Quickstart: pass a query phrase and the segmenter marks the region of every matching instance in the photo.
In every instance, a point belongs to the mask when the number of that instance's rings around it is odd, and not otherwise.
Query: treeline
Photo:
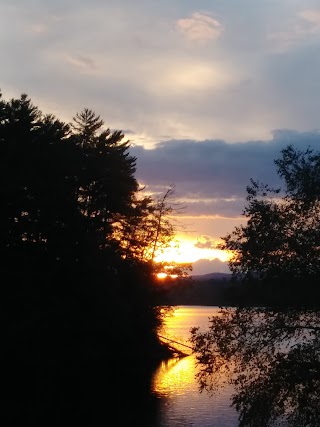
[[[164,280],[163,287],[166,289],[160,297],[161,305],[177,306],[182,305],[195,305],[218,306],[226,306],[233,305],[236,301],[233,294],[237,291],[239,284],[234,282],[229,278],[195,279],[191,277],[187,280]]]
[[[129,154],[130,142],[124,140],[123,132],[106,128],[102,119],[90,109],[85,109],[76,115],[72,123],[65,123],[51,114],[43,114],[24,93],[19,99],[0,100],[0,251],[2,284],[0,302],[2,338],[1,369],[4,373],[1,388],[4,394],[5,412],[14,418],[19,415],[32,425],[55,425],[55,419],[71,413],[91,417],[98,410],[92,408],[92,402],[105,398],[105,391],[121,383],[120,389],[131,386],[120,381],[128,375],[128,380],[137,382],[144,372],[163,355],[164,350],[157,338],[157,329],[161,324],[161,313],[157,306],[156,265],[153,260],[158,249],[166,246],[174,236],[174,228],[166,217],[172,210],[168,202],[173,191],[171,187],[159,200],[144,196],[135,177],[136,159]],[[49,412],[53,412],[51,422],[44,418]],[[77,410],[71,410],[76,401]]]

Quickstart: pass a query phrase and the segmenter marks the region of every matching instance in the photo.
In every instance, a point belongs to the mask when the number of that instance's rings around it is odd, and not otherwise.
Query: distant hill
[[[226,273],[214,272],[212,273],[200,275],[193,275],[190,277],[194,280],[199,281],[205,281],[213,279],[218,280],[224,279],[226,280],[230,280],[232,276],[232,274],[230,273]]]
[[[227,305],[233,302],[232,294],[236,284],[231,281],[232,275],[228,273],[222,273],[214,272],[209,274],[189,276],[191,277],[190,282],[177,283],[177,286],[172,286],[166,291],[165,298],[161,303],[164,305]]]

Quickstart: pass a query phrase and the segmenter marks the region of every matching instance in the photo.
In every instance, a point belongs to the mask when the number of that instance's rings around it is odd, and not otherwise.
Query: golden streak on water
[[[192,350],[190,350],[191,344],[189,340],[191,327],[198,326],[204,331],[209,327],[208,318],[213,315],[218,316],[220,315],[218,307],[202,307],[201,310],[204,315],[200,318],[195,317],[195,309],[191,306],[182,306],[175,309],[172,313],[167,315],[161,335],[184,345],[179,346],[179,344],[171,343],[178,350],[185,352],[190,355],[186,357],[174,358],[168,361],[162,363],[156,372],[154,378],[154,390],[166,395],[173,393],[179,394],[179,390],[190,390],[191,388],[198,391],[195,379],[196,365],[195,355],[190,354]]]
[[[180,359],[172,359],[167,362],[163,362],[155,374],[154,381],[154,390],[162,395],[168,395],[173,394],[178,395],[184,390],[188,390],[194,382],[194,372],[195,368],[194,363],[194,358],[191,356]]]

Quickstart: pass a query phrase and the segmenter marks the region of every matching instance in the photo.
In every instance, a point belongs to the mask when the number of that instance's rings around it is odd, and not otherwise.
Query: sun
[[[167,274],[164,272],[159,273],[157,274],[157,278],[161,280],[167,278]]]

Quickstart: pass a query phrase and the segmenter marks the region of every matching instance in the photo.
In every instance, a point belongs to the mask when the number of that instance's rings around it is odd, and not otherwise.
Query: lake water
[[[238,427],[238,414],[230,405],[230,398],[233,391],[229,385],[210,397],[206,392],[200,393],[195,376],[196,372],[195,357],[191,355],[181,359],[171,360],[161,365],[154,375],[153,384],[153,389],[160,401],[160,418],[157,427]],[[189,345],[190,328],[198,326],[203,330],[208,329],[208,318],[214,315],[219,311],[219,307],[207,306],[178,306],[172,316],[167,318],[164,330],[160,333],[171,339]]]

